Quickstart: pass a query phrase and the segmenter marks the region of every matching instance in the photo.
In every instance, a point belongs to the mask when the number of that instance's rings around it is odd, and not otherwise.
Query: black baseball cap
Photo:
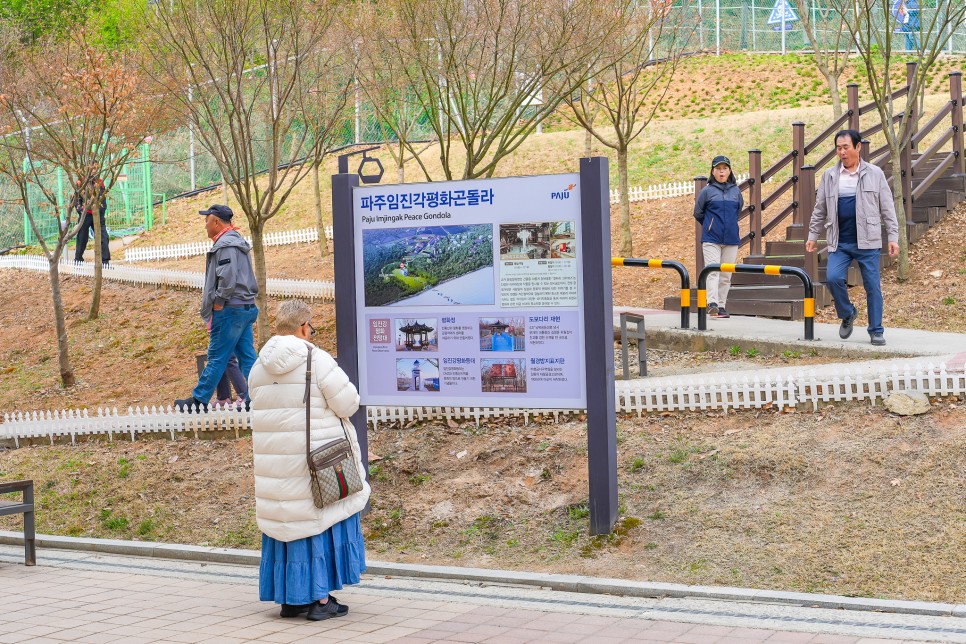
[[[199,211],[199,214],[206,216],[209,215],[213,215],[226,222],[230,222],[233,217],[233,212],[229,206],[220,204],[213,204],[208,209]]]
[[[731,164],[730,160],[727,156],[723,155],[719,155],[713,158],[712,164],[712,168],[713,168],[722,163],[726,164],[731,169]]]

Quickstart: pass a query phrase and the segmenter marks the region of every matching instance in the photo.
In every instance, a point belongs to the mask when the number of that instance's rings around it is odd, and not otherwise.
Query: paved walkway
[[[756,643],[866,644],[923,641],[966,642],[966,622],[963,618],[889,614],[690,599],[647,599],[541,590],[506,584],[472,584],[366,575],[361,585],[338,593],[338,599],[351,607],[347,617],[317,623],[278,617],[276,606],[256,601],[258,571],[254,566],[215,564],[41,549],[36,567],[23,567],[21,548],[0,545],[0,642],[272,642],[524,642],[610,642]]]
[[[655,343],[660,336],[661,344],[674,344],[683,349],[699,348],[703,344],[708,348],[726,350],[735,343],[745,348],[756,345],[761,351],[765,348],[785,347],[802,350],[817,349],[824,355],[833,353],[869,359],[898,356],[944,356],[966,349],[966,334],[927,331],[918,329],[886,328],[884,335],[888,344],[884,347],[873,347],[861,319],[848,340],[841,340],[838,335],[839,324],[814,323],[814,341],[804,341],[804,322],[732,315],[729,319],[708,319],[708,331],[697,331],[697,313],[692,309],[690,329],[680,329],[680,312],[675,312],[627,307],[615,307],[614,320],[615,330],[619,330],[619,316],[621,312],[630,312],[644,316],[649,346],[659,346]]]

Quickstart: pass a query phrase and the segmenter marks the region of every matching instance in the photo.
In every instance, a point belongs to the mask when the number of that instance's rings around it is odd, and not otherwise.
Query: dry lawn
[[[695,584],[715,584],[962,603],[966,596],[966,412],[961,401],[936,402],[930,415],[913,418],[896,418],[879,407],[855,404],[794,413],[772,410],[719,414],[667,414],[619,419],[619,483],[621,516],[616,533],[607,539],[587,535],[586,425],[578,420],[556,423],[549,418],[487,426],[427,424],[403,427],[382,426],[370,433],[371,449],[382,457],[370,466],[374,484],[373,511],[364,521],[369,557],[392,561],[518,569]],[[250,439],[213,441],[167,440],[24,448],[0,453],[0,478],[32,477],[38,486],[38,530],[48,533],[256,548],[260,539],[253,517]],[[17,530],[18,518],[3,517],[0,528]]]

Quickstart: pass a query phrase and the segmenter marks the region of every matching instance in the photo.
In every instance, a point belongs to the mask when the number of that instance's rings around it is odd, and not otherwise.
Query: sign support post
[[[583,243],[584,322],[587,408],[589,505],[591,535],[610,534],[618,516],[615,379],[611,259],[609,173],[607,157],[580,158],[581,210],[581,236]]]
[[[359,369],[359,345],[357,334],[355,276],[355,244],[345,242],[354,238],[353,189],[359,186],[359,175],[347,173],[332,175],[333,237],[344,242],[334,245],[337,352],[337,363],[357,388],[360,384]],[[355,429],[360,447],[362,461],[365,468],[364,476],[368,479],[368,439],[366,406],[360,405],[359,409],[350,419]]]

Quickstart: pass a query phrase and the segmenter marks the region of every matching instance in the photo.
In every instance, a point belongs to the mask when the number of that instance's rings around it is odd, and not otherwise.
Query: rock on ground
[[[885,402],[886,408],[893,413],[905,416],[923,414],[929,412],[931,408],[929,398],[921,392],[914,390],[902,390],[891,393],[887,398]]]

